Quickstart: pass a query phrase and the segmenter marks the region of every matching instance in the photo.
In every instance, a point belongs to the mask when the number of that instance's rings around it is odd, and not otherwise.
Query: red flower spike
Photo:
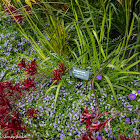
[[[66,69],[66,65],[65,67],[64,63],[59,62],[61,63],[59,65],[61,74],[65,74],[64,73]]]
[[[13,13],[14,15],[21,14],[20,13],[16,11],[16,8],[12,7],[11,5],[7,5],[8,6],[4,5],[5,8],[4,8],[4,11],[7,13],[7,15],[11,15],[10,11]],[[19,16],[14,16],[16,18],[17,21],[21,22],[23,19],[22,19],[22,15],[19,15]],[[11,19],[15,22],[16,22],[15,19],[12,16]],[[9,11],[9,10],[11,10]],[[16,12],[15,11],[16,11]]]
[[[89,113],[87,109],[87,106],[86,109],[84,107],[83,111],[82,115],[83,115],[82,119],[83,119],[81,122],[81,123],[85,121],[86,121],[87,127],[86,125],[87,129],[92,123],[91,119],[93,119],[95,117],[96,113],[95,114],[95,115]]]
[[[26,6],[26,11],[30,11],[31,10],[30,6]]]
[[[10,108],[11,108],[10,100],[8,100],[8,99],[4,97],[5,98],[1,97],[0,98],[0,105],[3,106]]]
[[[30,87],[34,87],[35,89],[35,84],[37,83],[33,83],[33,82],[35,78],[34,76],[32,79],[28,78],[25,80],[25,78],[23,83],[21,83],[25,86],[21,88],[24,90],[31,91],[29,89]]]
[[[19,69],[20,71],[22,67],[25,68],[26,67],[25,60],[22,59],[19,64],[16,65],[21,65],[21,67]]]
[[[82,136],[82,140],[93,140],[88,136],[86,135],[85,134],[83,138]]]
[[[58,71],[54,71],[53,74],[55,77],[50,80],[58,80],[53,84],[57,84],[60,79],[61,81],[62,76]]]
[[[0,94],[1,96],[5,87],[4,82],[0,82]]]
[[[18,15],[20,16],[15,16],[11,18],[15,23],[17,19],[18,22],[22,22],[23,18],[22,20],[22,15]],[[16,15],[21,13],[18,12],[13,13],[16,14]],[[14,19],[14,17],[15,17],[15,18]],[[16,19],[16,20],[15,21],[15,19]]]
[[[63,63],[59,62],[61,63],[59,65],[60,69],[57,69],[53,71],[54,78],[50,79],[53,80],[58,80],[53,84],[57,84],[60,79],[61,81],[62,76],[64,73],[66,69],[66,67]]]
[[[10,132],[13,131],[13,136],[19,135],[18,134],[19,131],[24,132],[22,131],[26,129],[25,128],[24,124],[20,118],[19,117],[19,113],[17,113],[13,111],[14,115],[14,117],[10,117],[10,121],[8,122],[8,126],[7,124],[3,131],[3,134],[8,133],[6,136],[10,136]],[[23,126],[24,127],[21,126],[22,124]]]
[[[2,133],[6,136],[11,136],[11,134],[12,132],[14,137],[15,136],[19,134],[19,132],[24,132],[22,131],[26,129],[25,128],[24,124],[20,118],[19,113],[15,113],[17,112],[13,111],[15,106],[15,99],[19,97],[19,92],[21,96],[22,92],[21,91],[21,87],[18,86],[20,85],[15,84],[14,86],[12,82],[0,82],[0,106],[3,106],[0,109],[0,129],[2,129]],[[5,140],[5,139],[6,138],[2,139]],[[10,113],[11,115],[8,114]]]
[[[5,115],[6,115],[11,111],[7,111],[7,109],[8,108],[4,107],[0,109],[0,118],[4,116]]]
[[[37,67],[38,67],[36,63],[36,62],[35,58],[31,63],[32,64],[28,64],[26,67],[25,71],[27,71],[27,74],[30,76],[32,76],[37,73]]]
[[[10,11],[13,13],[16,9],[15,8],[9,5],[6,6],[6,5],[4,5],[4,10],[7,14],[10,14]],[[9,11],[9,10],[11,10]]]
[[[6,127],[6,120],[5,122],[4,118],[1,118],[0,124],[1,128],[2,129]]]
[[[66,11],[66,5],[63,5],[64,10]]]
[[[89,136],[91,136],[91,132],[93,131],[97,132],[97,131],[101,132],[102,128],[105,126],[108,131],[108,127],[107,126],[111,127],[110,124],[111,119],[112,121],[112,117],[111,117],[104,122],[102,122],[98,124],[97,125],[97,121],[101,116],[108,113],[108,112],[103,113],[99,113],[97,117],[97,120],[96,120],[94,125],[91,120],[91,119],[95,118],[96,114],[96,112],[92,110],[89,110],[94,114],[90,114],[87,109],[87,107],[83,109],[83,111],[82,115],[83,115],[82,119],[81,123],[82,122],[86,121],[87,127],[86,125],[87,128],[90,127],[89,131],[87,132],[89,132]]]
[[[23,93],[22,94],[22,89],[17,83],[14,87],[14,93],[18,92],[17,93],[19,94],[15,94],[16,98],[20,99]]]
[[[26,116],[27,114],[28,118],[32,118],[34,119],[38,118],[33,115],[36,114],[38,110],[35,110],[33,107],[31,111],[31,109],[28,109],[29,114],[26,113]]]
[[[0,91],[2,91],[1,94],[4,93],[3,95],[0,95],[1,97],[4,96],[2,97],[7,96],[12,96],[10,97],[15,96],[16,96],[16,98],[20,99],[21,94],[22,96],[22,91],[21,86],[20,88],[18,84],[13,85],[12,82],[3,82],[3,83],[2,87],[0,83]]]
[[[90,133],[95,130],[95,132],[99,131],[101,133],[103,127],[105,126],[108,131],[108,129],[107,124],[110,128],[110,122],[112,119],[112,117],[111,117],[104,122],[98,123],[100,124],[92,124],[92,126],[89,131]]]
[[[123,136],[124,135],[120,135],[120,139],[123,140],[125,140]]]

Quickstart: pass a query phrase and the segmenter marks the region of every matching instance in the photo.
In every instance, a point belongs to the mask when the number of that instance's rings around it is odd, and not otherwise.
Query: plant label
[[[89,71],[82,70],[80,69],[72,68],[72,70],[70,70],[69,75],[70,76],[72,76],[80,79],[87,80],[89,79]]]

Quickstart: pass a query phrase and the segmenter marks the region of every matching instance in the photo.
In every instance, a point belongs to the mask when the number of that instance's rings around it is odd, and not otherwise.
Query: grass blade
[[[117,100],[116,94],[114,90],[113,86],[109,78],[105,75],[104,76],[110,87],[114,97],[117,104],[119,107],[119,104]]]
[[[54,109],[55,107],[58,95],[62,82],[60,82],[57,87],[55,98],[54,105]]]

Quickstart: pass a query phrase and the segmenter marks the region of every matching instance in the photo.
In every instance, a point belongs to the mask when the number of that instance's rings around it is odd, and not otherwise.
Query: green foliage
[[[139,40],[139,18],[137,12],[135,12],[130,25],[130,30],[128,29],[132,2],[127,0],[114,2],[101,0],[93,1],[88,0],[84,1],[74,0],[62,1],[60,0],[56,2],[40,0],[40,2],[36,4],[32,4],[32,8],[29,12],[25,10],[25,3],[21,2],[16,2],[14,3],[24,17],[24,25],[18,22],[14,24],[8,23],[8,27],[4,21],[11,16],[6,16],[3,11],[1,11],[0,28],[5,24],[7,29],[12,32],[18,25],[18,33],[14,40],[9,37],[0,39],[1,52],[0,56],[1,61],[4,59],[12,59],[11,64],[17,65],[22,58],[28,59],[29,61],[35,58],[38,66],[38,74],[36,78],[38,85],[37,91],[39,95],[35,95],[37,99],[25,104],[24,109],[26,110],[34,104],[36,109],[39,108],[39,112],[43,115],[37,120],[31,120],[33,126],[30,126],[30,121],[23,116],[23,120],[26,121],[29,128],[33,128],[32,132],[37,133],[43,140],[47,134],[49,139],[59,139],[61,132],[60,132],[52,126],[56,123],[61,131],[62,129],[66,135],[66,139],[75,139],[75,129],[77,128],[80,133],[83,126],[77,126],[80,122],[80,114],[77,115],[77,119],[70,120],[77,112],[82,113],[82,108],[86,106],[95,108],[96,104],[94,99],[94,106],[93,103],[94,95],[90,85],[93,78],[111,58],[111,62],[100,73],[103,77],[102,81],[95,80],[95,93],[97,94],[99,101],[100,113],[112,110],[113,111],[126,111],[130,109],[122,105],[122,98],[127,97],[132,91],[136,91],[139,87],[135,82],[135,80],[139,80],[139,66],[140,60],[139,49],[140,45]],[[112,130],[112,134],[117,137],[121,134],[133,134],[132,130],[135,126],[134,122],[131,126],[125,122],[125,118],[137,118],[137,113],[126,112],[125,117],[120,117],[120,114],[116,115],[115,119],[111,121]],[[86,70],[90,70],[91,75],[90,76],[89,81],[81,81],[75,78],[69,79],[69,70],[73,67],[77,67]],[[18,43],[22,35],[23,37],[31,43],[25,43],[17,53],[14,53],[13,46],[10,56],[5,56],[2,52],[4,49],[4,43],[8,40],[13,45]],[[65,64],[67,69],[65,74],[56,86],[50,78],[54,77],[53,71],[58,68],[59,61]],[[0,80],[0,82],[11,78],[16,82],[18,78],[21,83],[27,75],[23,70],[21,73],[13,74],[12,70],[6,70]],[[138,106],[140,106],[138,100],[140,96],[138,94],[136,100],[124,99],[126,103],[132,105],[134,110]],[[72,126],[71,137],[68,133],[69,129],[66,125],[66,123]],[[99,121],[104,121],[111,115],[104,115],[106,116]],[[50,103],[42,102],[48,98],[51,98],[49,102]],[[41,127],[40,123],[44,122],[47,125]],[[108,137],[104,129],[102,135]],[[6,34],[6,30],[1,30],[1,33]],[[2,71],[6,67],[0,67],[1,73]],[[43,95],[39,92],[43,89]],[[31,54],[31,49],[35,49]],[[66,5],[66,9],[62,6]],[[62,118],[58,119],[60,115]],[[52,109],[54,113],[51,112]]]

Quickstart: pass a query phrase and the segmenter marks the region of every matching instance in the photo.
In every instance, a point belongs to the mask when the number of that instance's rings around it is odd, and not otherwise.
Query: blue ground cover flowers
[[[97,5],[95,7],[89,6],[88,0],[83,3],[79,1],[69,1],[60,3],[45,3],[41,0],[28,7],[27,3],[23,3],[23,5],[12,3],[22,15],[21,24],[11,20],[9,15],[4,14],[4,9],[0,14],[2,17],[0,20],[0,105],[0,136],[7,135],[13,136],[18,133],[19,136],[24,135],[24,138],[59,140],[59,139],[70,140],[75,140],[81,137],[82,140],[91,140],[95,138],[99,140],[124,139],[134,140],[140,133],[140,120],[139,116],[140,102],[140,96],[139,57],[139,45],[135,39],[136,28],[132,29],[137,22],[134,18],[132,21],[130,31],[124,30],[124,32],[120,32],[119,23],[115,21],[117,16],[113,9],[109,8],[112,2],[106,2],[102,8]],[[85,70],[90,72],[89,80],[84,80],[69,76],[69,72],[73,67]],[[12,101],[8,103],[8,99],[3,99],[10,93],[20,93],[22,88],[25,93],[21,99],[16,99],[13,104]],[[19,132],[17,126],[12,126],[22,118],[24,129],[19,125]],[[9,110],[17,115],[18,121],[11,115],[7,114]],[[15,108],[6,109],[6,102],[9,107],[11,102]],[[9,122],[4,121],[6,115],[12,118]],[[122,5],[129,4],[130,3],[117,3]],[[7,92],[6,87],[11,89]],[[126,12],[119,13],[120,9],[117,14],[122,14]],[[94,84],[92,86],[92,80],[94,80]],[[95,13],[91,11],[95,9]],[[94,120],[94,124],[90,122]],[[11,100],[11,95],[8,96]],[[44,12],[42,14],[41,8]],[[5,8],[4,4],[1,5]],[[92,88],[94,85],[94,91]],[[46,9],[46,7],[51,9]],[[69,12],[69,7],[71,11]],[[93,17],[98,15],[98,17]]]

